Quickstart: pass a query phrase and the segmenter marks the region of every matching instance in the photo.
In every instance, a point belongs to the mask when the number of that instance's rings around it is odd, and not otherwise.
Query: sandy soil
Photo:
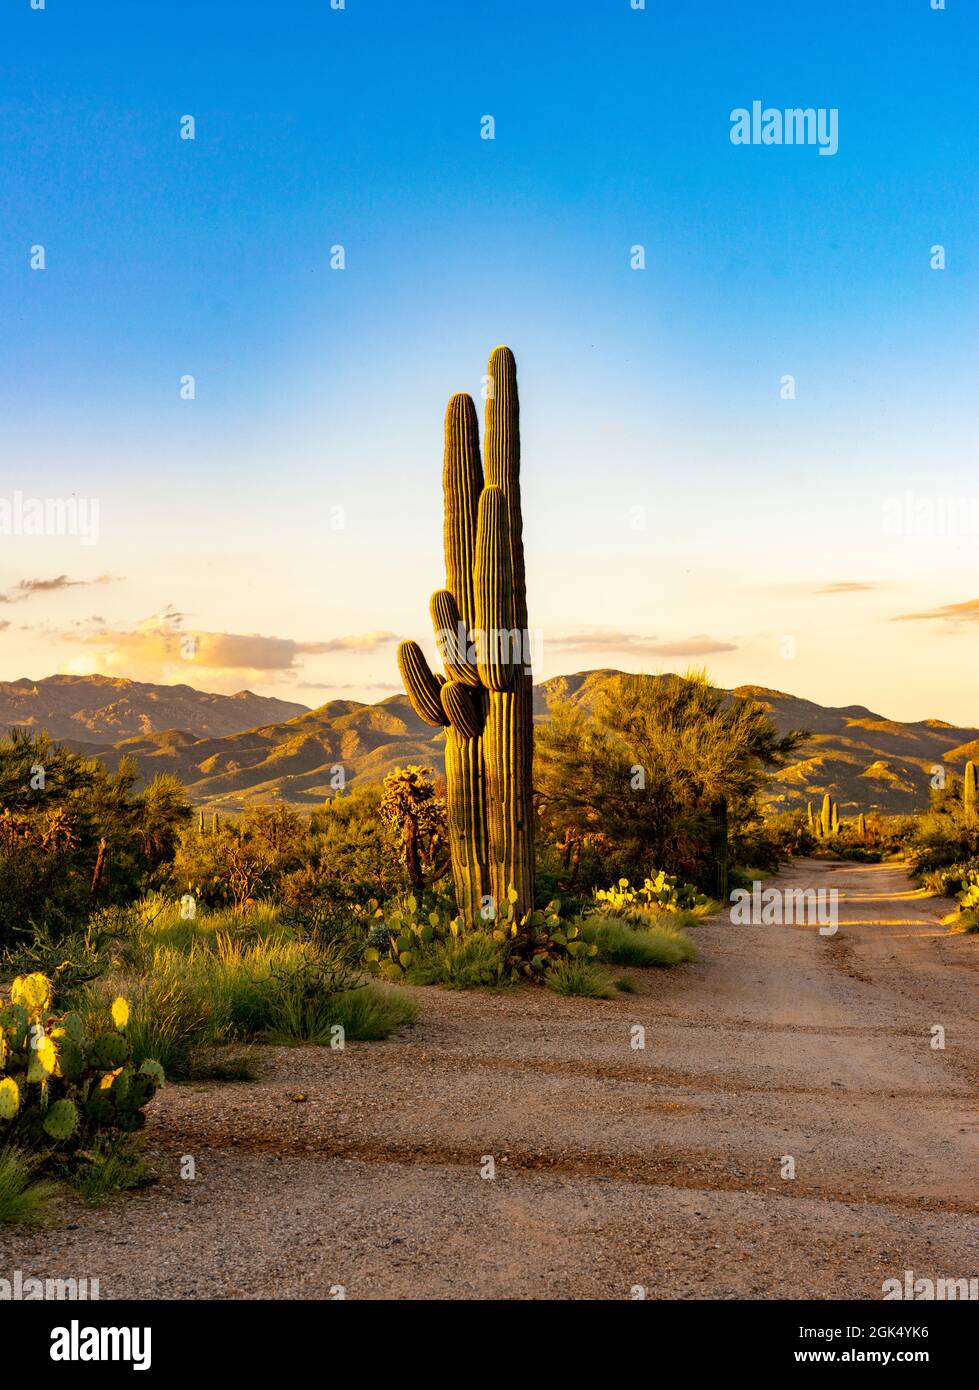
[[[734,926],[724,918],[697,928],[700,961],[671,971],[629,970],[638,992],[608,1002],[562,999],[541,991],[471,994],[419,989],[420,1022],[387,1043],[351,1044],[345,1049],[263,1049],[259,1082],[167,1088],[153,1104],[147,1142],[162,1179],[96,1212],[78,1207],[58,1231],[0,1236],[0,1266],[46,1277],[99,1277],[103,1298],[329,1298],[341,1287],[349,1298],[627,1298],[638,1284],[649,1298],[880,1298],[882,1281],[912,1268],[920,1278],[979,1276],[979,1026],[979,937],[951,936],[937,922],[951,904],[912,893],[901,868],[801,861],[771,881],[777,886],[836,886],[842,892],[840,931],[826,938],[811,927]],[[196,1179],[180,1179],[181,1156],[195,1158]],[[630,1046],[635,1024],[645,1027],[645,1050]],[[945,1029],[945,1050],[931,1046],[936,1023]],[[485,1155],[494,1158],[496,1178],[482,1177]],[[782,1177],[784,1157],[794,1158],[795,1177]]]

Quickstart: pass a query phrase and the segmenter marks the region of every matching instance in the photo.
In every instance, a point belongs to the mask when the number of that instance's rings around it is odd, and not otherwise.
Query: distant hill
[[[307,711],[306,705],[259,696],[245,690],[233,695],[206,694],[187,685],[158,685],[98,675],[81,676],[57,675],[34,681],[26,678],[0,684],[0,727],[21,726],[46,730],[53,738],[112,744],[124,738],[176,728],[199,737],[228,735],[271,721],[289,719]]]
[[[394,767],[414,762],[442,771],[444,735],[419,720],[402,693],[373,704],[338,699],[314,710],[244,692],[235,696],[207,695],[187,687],[148,686],[98,677],[53,677],[49,681],[0,684],[0,723],[26,723],[24,717],[9,718],[8,691],[22,688],[58,691],[57,722],[33,721],[82,751],[94,752],[114,766],[120,754],[133,754],[145,779],[165,770],[181,777],[196,804],[229,812],[274,799],[307,808],[331,796],[333,769],[342,764],[347,785],[379,781]],[[934,719],[909,724],[890,720],[859,705],[832,708],[763,687],[741,686],[728,693],[760,702],[768,711],[780,732],[806,727],[812,736],[800,759],[772,778],[771,801],[790,808],[830,791],[844,815],[875,808],[888,813],[907,812],[926,806],[932,767],[938,763],[960,773],[967,758],[979,759],[979,729],[956,727]],[[599,670],[552,678],[535,687],[535,716],[546,720],[549,702],[558,696],[587,707],[617,671]],[[113,737],[118,720],[127,726]],[[246,722],[254,708],[259,721]]]

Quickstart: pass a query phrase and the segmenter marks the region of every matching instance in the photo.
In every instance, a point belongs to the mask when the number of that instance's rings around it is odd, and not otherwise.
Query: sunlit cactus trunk
[[[975,817],[977,813],[977,803],[979,803],[979,786],[977,786],[977,769],[975,763],[971,760],[966,763],[964,771],[963,794],[963,805],[966,816]]]
[[[398,651],[399,666],[412,707],[426,723],[446,728],[446,778],[450,844],[458,910],[467,923],[486,922],[513,890],[518,914],[533,908],[534,862],[532,787],[532,692],[519,489],[519,419],[515,362],[509,348],[496,348],[489,362],[485,429],[486,479],[480,458],[476,409],[469,395],[452,397],[446,412],[444,474],[446,588],[433,594],[430,607],[446,677],[433,674],[416,642],[403,642]]]
[[[533,737],[533,685],[527,606],[519,477],[520,463],[519,406],[515,360],[509,348],[498,347],[489,358],[484,442],[487,489],[500,488],[505,502],[511,600],[503,602],[495,615],[501,620],[501,632],[508,633],[511,647],[506,690],[490,690],[484,744],[487,779],[487,804],[490,815],[490,889],[497,901],[503,901],[511,885],[517,891],[517,911],[530,911],[534,902],[534,828],[532,790]]]

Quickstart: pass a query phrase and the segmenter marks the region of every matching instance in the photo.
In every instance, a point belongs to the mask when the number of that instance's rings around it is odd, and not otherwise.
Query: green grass
[[[654,918],[655,924],[646,928],[632,925],[618,918],[594,915],[585,919],[581,931],[583,939],[599,946],[599,960],[607,963],[626,966],[653,967],[673,966],[696,958],[696,946],[680,927],[663,921],[661,917]]]
[[[35,1178],[37,1160],[21,1150],[10,1147],[0,1148],[0,1224],[46,1225],[54,1218],[54,1201],[57,1190],[55,1184],[45,1179]]]
[[[142,1186],[155,1180],[152,1171],[129,1135],[106,1140],[92,1150],[77,1155],[62,1167],[65,1179],[87,1205],[97,1206],[119,1192]]]
[[[231,909],[200,909],[192,919],[181,916],[180,901],[149,897],[127,910],[124,929],[123,958],[128,965],[145,968],[158,950],[169,948],[186,954],[201,946],[215,948],[222,937],[233,939],[240,944],[267,941],[285,942],[292,939],[292,930],[281,920],[281,908],[276,904],[256,903],[239,915]]]
[[[346,1040],[374,1041],[386,1039],[400,1026],[413,1023],[417,1018],[417,1004],[400,989],[371,984],[365,987],[335,995],[332,1002],[331,1021],[343,1025]]]
[[[406,998],[393,1003],[388,993],[345,976],[344,983],[358,987],[336,989],[336,957],[329,947],[277,937],[241,941],[222,933],[209,941],[199,937],[185,950],[172,945],[155,946],[145,961],[145,976],[132,969],[102,978],[88,988],[85,1012],[102,1018],[107,1003],[121,992],[132,1005],[127,1033],[137,1065],[149,1056],[159,1060],[168,1079],[248,1079],[254,1074],[250,1064],[242,1065],[240,1045],[222,1069],[216,1050],[223,1046],[253,1042],[330,1044],[333,1025],[340,1023],[351,1040],[383,1038],[416,1016],[415,1006]]]
[[[615,987],[606,974],[589,961],[570,958],[559,962],[548,970],[545,981],[547,988],[560,995],[602,999],[611,999],[615,997]]]
[[[449,988],[463,990],[484,987],[496,987],[505,983],[502,945],[487,932],[471,931],[459,937],[436,943],[408,969],[408,983],[423,985],[439,985]]]

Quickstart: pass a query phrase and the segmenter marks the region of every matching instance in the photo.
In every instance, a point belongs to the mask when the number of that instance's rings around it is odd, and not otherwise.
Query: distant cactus
[[[977,813],[977,792],[979,792],[979,784],[977,784],[977,771],[976,764],[970,760],[965,764],[963,787],[963,805],[966,816],[975,817]]]
[[[203,808],[199,811],[198,824],[198,833],[202,836],[205,832],[205,821]]]
[[[831,830],[834,835],[839,832],[839,810],[838,803],[832,802],[831,823]]]
[[[861,841],[865,841],[867,832],[866,819],[865,814],[861,812],[858,817],[857,824],[857,833]]]
[[[820,818],[820,829],[822,838],[829,838],[832,832],[832,800],[828,792],[823,796]]]
[[[515,361],[509,348],[498,347],[489,359],[484,444],[486,471],[484,484],[475,405],[467,394],[453,395],[446,411],[443,483],[446,587],[432,595],[430,610],[447,677],[433,675],[417,642],[402,642],[398,654],[399,667],[411,705],[423,721],[446,729],[445,757],[450,848],[458,911],[472,925],[489,897],[496,908],[510,900],[518,914],[534,908],[534,863],[532,789],[533,719],[519,485],[519,413]]]
[[[216,810],[212,816],[212,834],[216,835],[219,833],[220,825],[220,820],[218,812]]]
[[[810,833],[814,833],[814,820],[811,800],[807,804],[807,826]]]

